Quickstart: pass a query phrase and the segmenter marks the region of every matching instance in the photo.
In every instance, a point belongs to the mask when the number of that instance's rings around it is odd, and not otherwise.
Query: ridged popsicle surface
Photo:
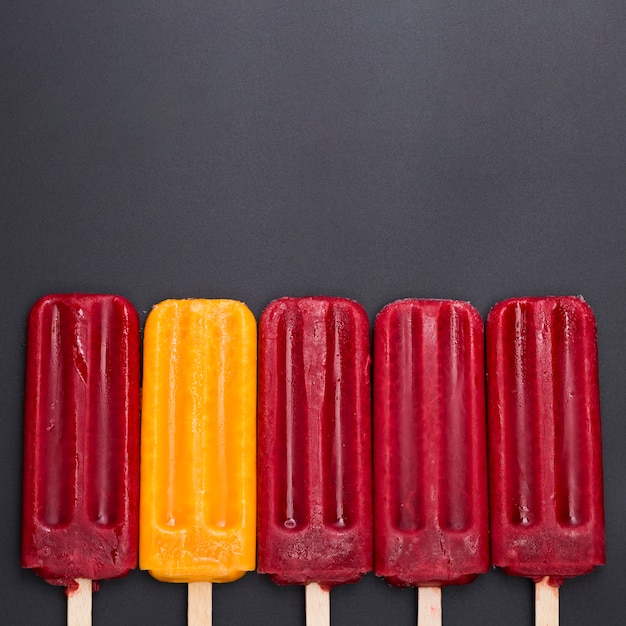
[[[483,324],[478,312],[466,302],[410,299],[388,304],[377,317],[374,329],[374,442],[375,572],[393,584],[401,586],[438,586],[467,583],[489,568],[488,516]]]
[[[497,304],[489,315],[487,327],[487,354],[490,462],[492,561],[508,573],[538,579],[549,575],[551,584],[558,585],[565,578],[587,573],[605,561],[605,546],[600,415],[597,364],[596,325],[592,310],[581,298],[571,297],[514,298]]]
[[[314,581],[325,587],[356,580],[372,569],[372,532],[369,326],[367,316],[361,306],[349,299],[319,298],[282,298],[271,303],[263,313],[260,324],[259,359],[259,469],[258,572],[268,574],[280,584],[306,584]]]
[[[144,334],[144,358],[140,539],[140,567],[161,580],[175,582],[228,582],[255,568],[256,491],[256,321],[243,303],[227,300],[168,300],[157,305],[149,315]]]
[[[131,304],[120,296],[83,294],[48,295],[36,303],[31,312],[28,325],[25,405],[22,558],[22,567],[31,568],[50,583],[73,587],[77,577],[97,580],[124,576],[137,565],[138,543],[139,435],[139,334],[137,314]]]

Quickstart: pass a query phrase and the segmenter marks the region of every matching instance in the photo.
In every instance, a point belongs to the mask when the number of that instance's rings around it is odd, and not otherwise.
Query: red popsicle
[[[340,583],[353,582],[372,569],[372,533],[369,322],[366,314],[360,305],[345,298],[282,298],[271,303],[261,316],[259,344],[258,501],[258,572],[269,574],[276,583],[307,585],[307,611],[317,584],[326,590]]]
[[[565,578],[587,573],[605,562],[605,550],[600,419],[595,318],[590,308],[581,298],[571,297],[514,298],[497,304],[490,312],[487,325],[487,353],[491,505],[492,562],[510,574],[528,577],[556,590]]]
[[[377,317],[374,328],[374,440],[375,573],[394,585],[419,587],[418,624],[441,621],[440,588],[446,585],[468,583],[489,568],[486,435],[484,376],[483,323],[478,313],[469,303],[443,300],[401,300],[386,306]]]
[[[139,401],[139,335],[137,314],[129,302],[119,296],[71,294],[46,296],[37,302],[30,313],[28,326],[25,401],[22,547],[22,567],[33,569],[49,583],[68,587],[72,593],[80,587],[90,593],[92,581],[123,576],[137,565],[138,543]]]

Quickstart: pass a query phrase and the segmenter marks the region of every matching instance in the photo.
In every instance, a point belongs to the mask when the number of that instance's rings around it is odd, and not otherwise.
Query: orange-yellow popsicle
[[[244,303],[228,300],[197,300],[167,300],[157,305],[150,314],[145,327],[142,414],[140,518],[140,568],[149,570],[156,579],[169,582],[230,582],[255,568],[256,468],[256,321]]]

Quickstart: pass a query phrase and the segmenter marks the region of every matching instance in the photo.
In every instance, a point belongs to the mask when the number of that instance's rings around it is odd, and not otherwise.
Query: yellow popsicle
[[[145,327],[142,409],[140,524],[140,568],[149,570],[156,579],[171,582],[229,582],[255,568],[256,474],[256,321],[243,303],[229,300],[167,300],[157,305],[150,314]]]

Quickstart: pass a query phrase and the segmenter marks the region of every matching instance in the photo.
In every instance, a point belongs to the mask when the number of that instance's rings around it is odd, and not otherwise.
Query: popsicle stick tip
[[[535,583],[535,626],[558,626],[559,622],[559,588],[549,583],[549,577],[545,577]]]
[[[326,590],[316,583],[310,583],[306,585],[305,597],[306,595],[306,626],[330,626],[330,590]]]
[[[188,584],[188,626],[211,626],[212,622],[212,583],[208,582],[194,582]]]
[[[441,626],[442,622],[441,595],[441,588],[437,587],[418,587],[418,607],[417,626]]]
[[[90,579],[78,578],[76,581],[77,587],[67,590],[67,626],[90,626],[92,622],[92,582]]]

